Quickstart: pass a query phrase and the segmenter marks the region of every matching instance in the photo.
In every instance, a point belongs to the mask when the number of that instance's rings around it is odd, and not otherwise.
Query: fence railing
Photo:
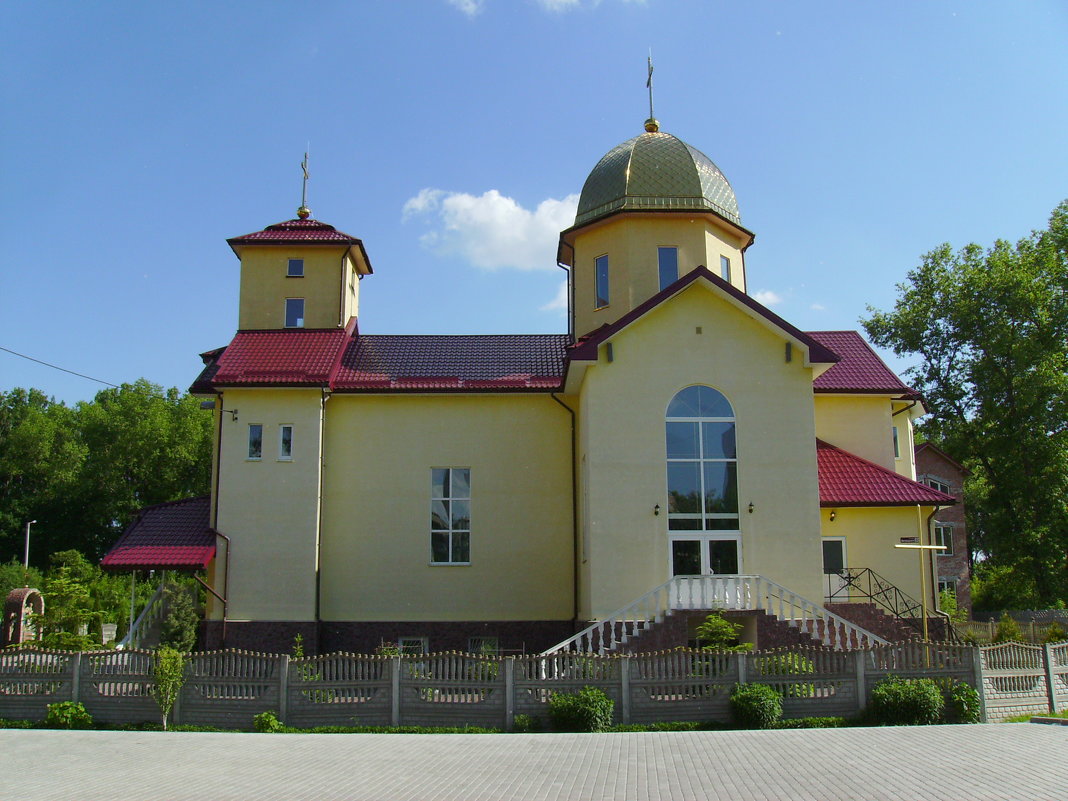
[[[871,647],[888,643],[887,641],[777,583],[759,575],[696,575],[674,577],[629,604],[543,652],[543,656],[562,651],[574,651],[604,655],[612,653],[677,610],[710,610],[714,609],[764,611],[809,635],[822,645],[839,650]]]
[[[993,642],[997,634],[998,621],[978,621],[972,620],[965,622],[956,622],[952,625],[960,637],[968,636],[978,642]],[[1057,626],[1058,631],[1063,632],[1068,626],[1057,622],[1040,623],[1034,620],[1024,622],[1017,622],[1019,633],[1018,640],[1035,644],[1043,644],[1049,636],[1051,629]]]
[[[618,723],[729,719],[729,693],[736,682],[768,683],[782,693],[785,717],[856,716],[866,708],[873,684],[889,675],[963,681],[984,691],[989,719],[999,719],[1022,709],[1068,708],[1068,643],[1036,649],[1019,644],[982,649],[960,644],[909,642],[851,651],[807,647],[743,654],[689,650],[605,657],[566,650],[548,655],[503,658],[457,653],[410,656],[378,656],[341,653],[304,658],[234,651],[195,653],[187,658],[186,680],[173,713],[175,722],[248,730],[256,713],[272,711],[292,726],[346,725],[483,726],[510,730],[518,713],[544,719],[551,694],[596,686],[615,701],[615,718]],[[50,703],[79,700],[97,721],[115,725],[160,719],[152,696],[154,652],[136,650],[76,653],[20,649],[0,652],[0,718],[42,720]]]

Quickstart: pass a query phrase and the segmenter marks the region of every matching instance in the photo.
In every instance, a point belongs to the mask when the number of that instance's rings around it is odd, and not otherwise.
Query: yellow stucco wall
[[[599,362],[587,371],[580,393],[579,465],[586,482],[579,494],[583,541],[589,548],[582,566],[581,614],[588,618],[611,613],[670,578],[666,482],[665,412],[670,399],[685,386],[702,383],[720,390],[733,405],[736,413],[742,572],[765,575],[804,596],[819,600],[821,565],[818,495],[812,402],[812,371],[797,357],[786,364],[782,338],[729,304],[704,282],[697,282],[612,339],[614,360],[608,364],[603,345]],[[654,515],[654,505],[661,505],[661,515]],[[755,512],[746,512],[751,501]]]
[[[720,275],[720,254],[731,260],[731,281],[744,291],[744,272],[741,240],[701,216],[644,213],[640,215],[615,217],[589,227],[576,235],[572,276],[574,283],[574,332],[582,335],[604,324],[612,322],[660,291],[657,247],[678,247],[680,277],[702,264],[715,274]],[[595,310],[596,290],[595,258],[607,254],[609,258],[609,306]]]
[[[406,621],[489,620],[570,620],[573,615],[573,556],[570,415],[547,395],[388,396],[334,395],[327,404],[327,437],[322,548],[322,617],[326,620]],[[471,563],[467,565],[430,565],[430,492],[432,467],[471,468]]]
[[[845,507],[835,509],[836,520],[830,522],[830,508],[821,509],[822,535],[828,537],[844,537],[846,541],[846,566],[853,568],[870,568],[911,597],[921,600],[919,556],[915,550],[898,549],[894,547],[902,537],[920,536],[922,544],[929,544],[929,536],[926,530],[926,519],[934,508],[909,506],[905,507]],[[934,595],[932,590],[929,557],[925,557],[925,578],[928,604],[933,604]]]
[[[233,552],[229,567],[228,614],[230,620],[313,620],[318,518],[320,390],[276,389],[244,390],[230,389],[223,394],[224,408],[239,410],[237,423],[224,414],[221,446],[222,479],[219,491],[217,529],[231,539]],[[247,459],[249,424],[263,424],[263,457],[257,461]],[[279,425],[293,425],[293,460],[279,460]]]
[[[305,298],[304,328],[330,328],[343,326],[349,318],[358,314],[358,281],[354,275],[354,265],[345,247],[263,247],[243,246],[241,250],[241,272],[239,318],[238,327],[243,330],[283,328],[285,324],[285,298]],[[287,277],[288,260],[292,258],[304,258],[304,277]]]
[[[892,425],[901,425],[902,415],[891,419],[891,403],[889,398],[881,396],[848,396],[815,394],[816,435],[822,440],[891,470],[898,468],[893,452]],[[900,431],[902,449],[910,447],[911,433]]]

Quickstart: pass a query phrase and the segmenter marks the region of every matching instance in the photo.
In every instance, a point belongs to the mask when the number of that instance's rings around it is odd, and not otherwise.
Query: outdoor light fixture
[[[661,508],[659,504],[656,504],[653,511],[655,516],[659,516]]]
[[[211,400],[201,401],[200,408],[204,410],[214,410],[216,407],[216,402]],[[232,421],[236,422],[238,418],[238,410],[227,410],[220,407],[220,412],[225,413],[230,413],[232,416]]]
[[[829,515],[830,522],[834,522],[836,518],[837,514],[836,510],[831,509],[830,516]]]
[[[754,505],[751,501],[748,505],[748,511],[751,515],[754,511]]]

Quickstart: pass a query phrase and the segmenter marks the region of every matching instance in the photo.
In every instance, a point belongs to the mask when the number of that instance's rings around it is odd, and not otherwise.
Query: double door
[[[687,575],[695,575],[724,574],[731,575],[739,573],[739,544],[737,539],[729,539],[705,537],[671,539],[671,562],[672,576]]]

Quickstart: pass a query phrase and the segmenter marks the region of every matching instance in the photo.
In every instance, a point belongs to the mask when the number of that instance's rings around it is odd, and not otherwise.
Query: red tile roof
[[[916,396],[916,392],[902,382],[900,378],[889,369],[866,341],[855,330],[837,331],[815,331],[807,332],[809,336],[840,356],[840,361],[814,380],[814,391],[818,393],[860,393],[904,395]]]
[[[362,242],[357,238],[339,231],[334,226],[312,219],[294,219],[268,226],[263,230],[228,239],[230,246],[248,244],[262,245],[302,243],[317,244],[343,244],[354,245]]]
[[[570,357],[577,360],[594,361],[597,357],[597,347],[606,340],[698,279],[705,279],[767,320],[783,332],[806,345],[809,349],[810,361],[816,363],[831,363],[839,361],[836,353],[808,334],[799,330],[751,297],[703,266],[699,266],[636,307],[613,323],[605,325],[579,338],[571,349]]]
[[[470,335],[438,336],[416,335],[359,335],[347,348],[333,384],[336,391],[450,391],[551,390],[559,388],[563,379],[568,339],[566,335]]]
[[[216,535],[209,527],[210,500],[207,495],[157,505],[145,508],[101,561],[102,568],[112,570],[181,569],[190,570],[204,569],[214,556]]]
[[[954,498],[825,442],[816,439],[820,506],[904,506],[908,505],[943,506],[957,503]]]
[[[214,376],[208,379],[213,386],[272,385],[296,386],[329,384],[346,345],[351,341],[349,333],[341,329],[283,329],[279,330],[240,331],[218,359]],[[211,368],[210,364],[202,374],[202,378]]]

